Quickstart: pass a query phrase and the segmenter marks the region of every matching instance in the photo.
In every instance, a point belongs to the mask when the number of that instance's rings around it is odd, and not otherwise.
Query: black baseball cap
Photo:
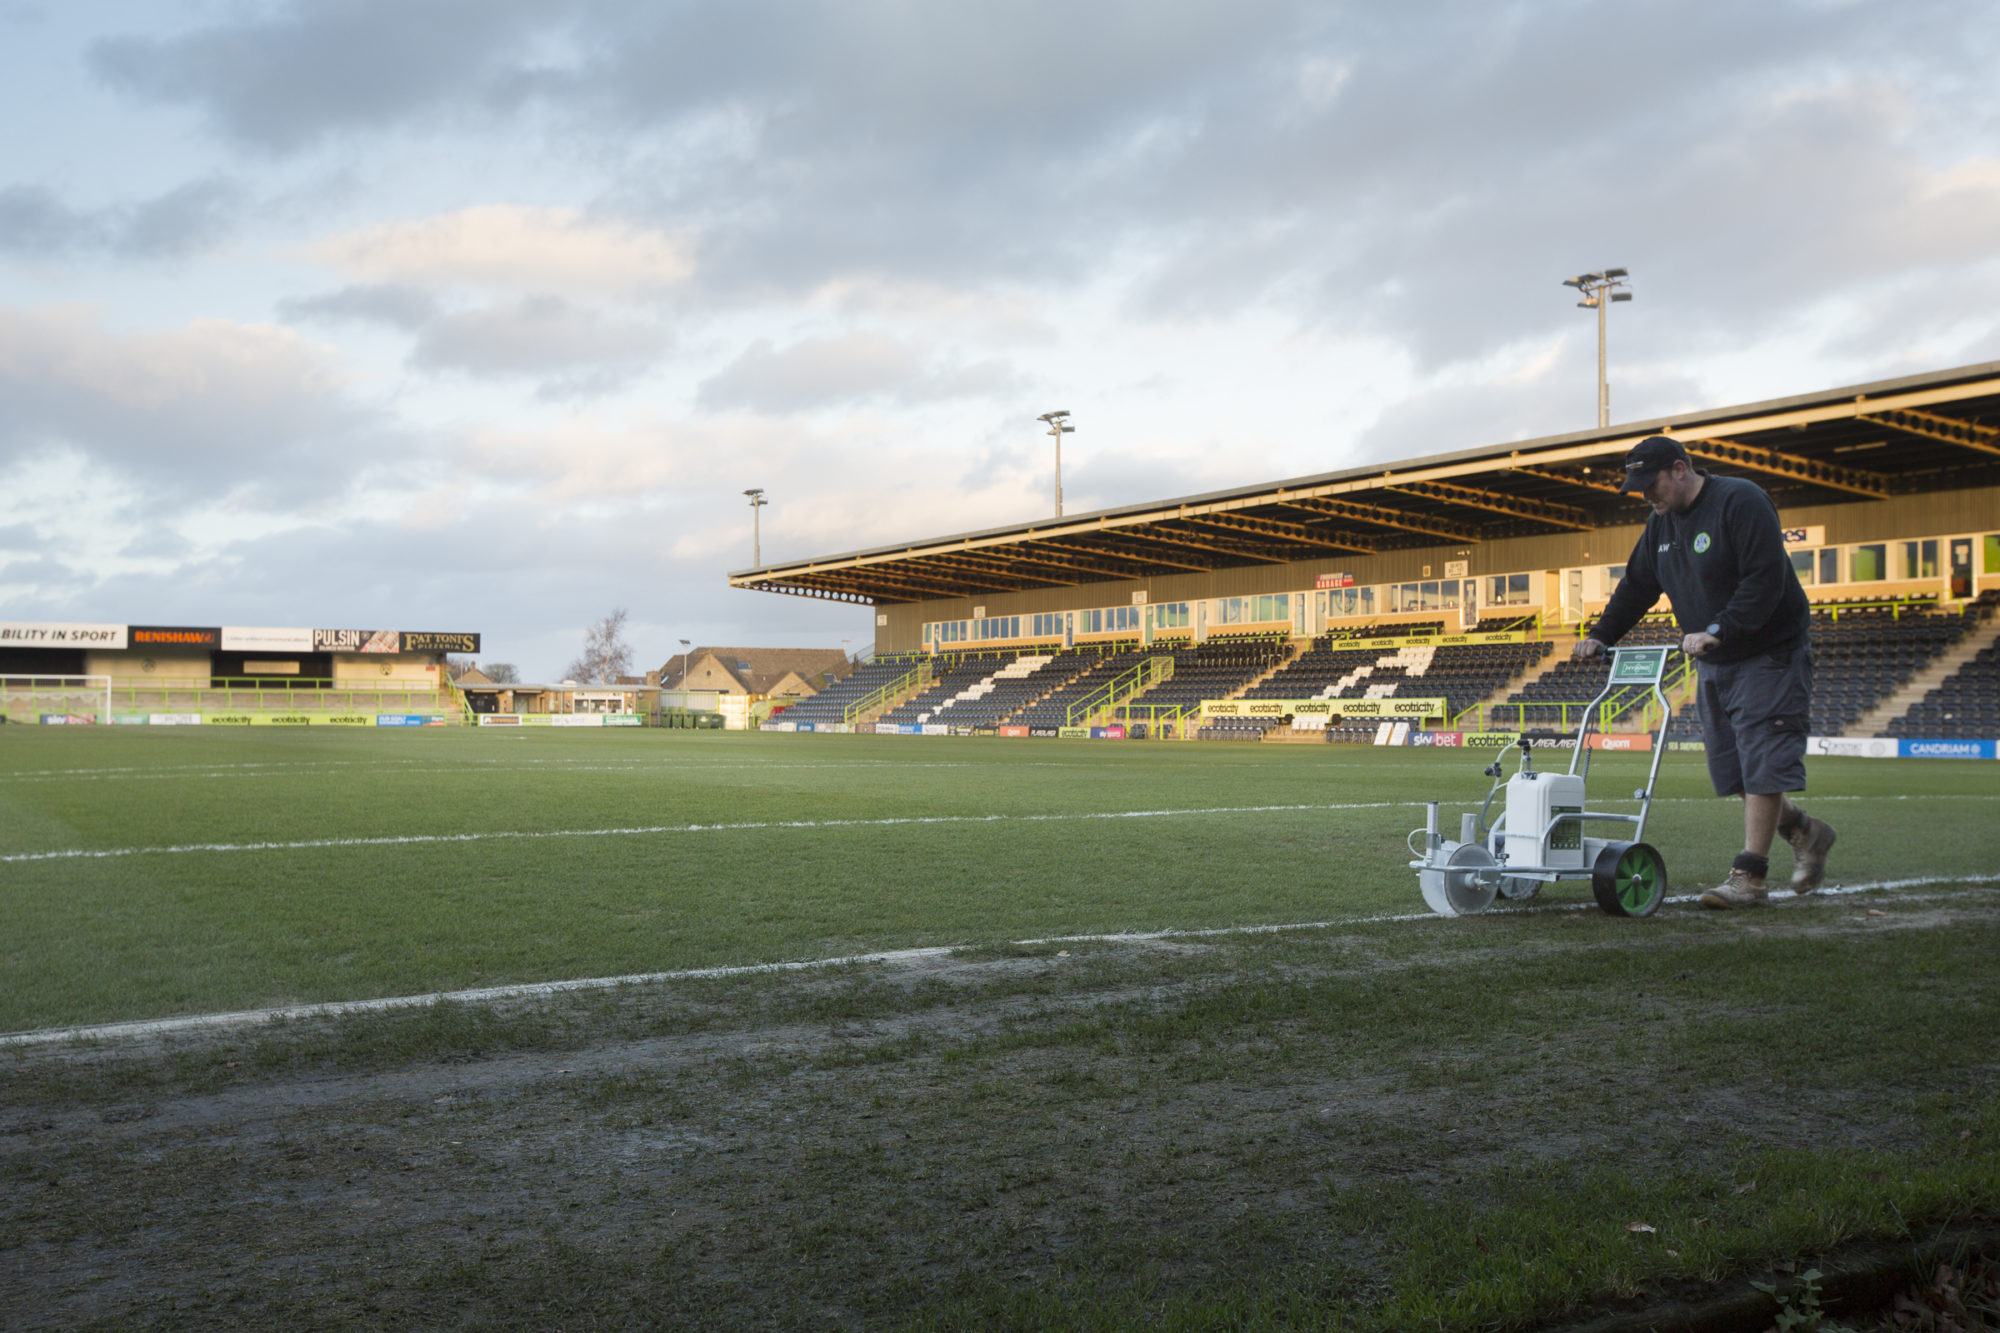
[[[1621,494],[1641,491],[1655,474],[1669,468],[1676,462],[1687,462],[1692,470],[1692,460],[1680,442],[1668,436],[1656,435],[1642,440],[1629,451],[1624,460],[1625,475],[1619,487]]]

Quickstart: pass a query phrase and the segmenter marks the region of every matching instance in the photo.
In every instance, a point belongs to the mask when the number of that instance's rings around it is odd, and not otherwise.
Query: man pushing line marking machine
[[[1627,655],[1657,650],[1662,671],[1666,650],[1611,648],[1666,594],[1683,636],[1679,648],[1698,662],[1697,698],[1710,777],[1717,795],[1743,800],[1744,844],[1726,879],[1700,896],[1702,906],[1722,910],[1764,904],[1773,835],[1783,836],[1795,852],[1791,891],[1808,895],[1821,885],[1836,832],[1787,798],[1806,786],[1804,756],[1814,671],[1810,605],[1786,555],[1776,507],[1761,487],[1741,478],[1717,477],[1696,469],[1682,443],[1662,434],[1641,440],[1627,455],[1621,493],[1639,494],[1653,510],[1601,617],[1573,648],[1579,659],[1614,653],[1613,682],[1638,659]],[[1494,853],[1475,844],[1478,822],[1468,817],[1460,844],[1444,843],[1437,831],[1434,805],[1419,879],[1434,910],[1453,915],[1490,906],[1489,882],[1507,883],[1479,858]],[[1643,893],[1642,847],[1664,886],[1664,865],[1650,846],[1633,843],[1632,895],[1594,874],[1599,904],[1619,915],[1647,915],[1658,906]],[[1558,828],[1581,830],[1574,809],[1543,795],[1549,837]],[[1525,814],[1516,816],[1510,782],[1508,848],[1524,833]],[[1562,799],[1581,803],[1581,781],[1572,759],[1572,782]],[[1636,822],[1641,833],[1650,795],[1650,778]],[[1664,717],[1652,769],[1656,775],[1666,726]],[[1550,854],[1571,848],[1544,846],[1542,865]]]
[[[1505,811],[1489,825],[1486,820],[1502,782],[1505,751],[1484,771],[1494,782],[1480,811],[1462,815],[1460,841],[1447,841],[1439,828],[1439,802],[1426,802],[1427,826],[1408,835],[1423,897],[1433,911],[1444,916],[1472,915],[1489,909],[1497,895],[1519,900],[1533,897],[1545,882],[1589,878],[1598,906],[1613,916],[1649,916],[1657,910],[1669,891],[1664,857],[1643,839],[1671,711],[1662,686],[1671,646],[1615,648],[1607,685],[1584,711],[1568,773],[1538,772],[1532,766],[1532,742],[1525,736],[1511,747],[1521,749],[1520,768],[1506,783]],[[1609,695],[1637,687],[1648,688],[1662,711],[1646,785],[1634,791],[1638,814],[1591,811],[1585,805],[1585,784],[1590,762],[1589,733]],[[1631,841],[1601,839],[1583,834],[1586,820],[1633,824]],[[1420,854],[1413,843],[1420,834],[1425,840]]]

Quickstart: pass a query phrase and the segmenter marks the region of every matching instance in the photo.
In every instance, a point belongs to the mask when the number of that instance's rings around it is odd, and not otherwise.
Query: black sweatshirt
[[[1705,482],[1693,505],[1684,514],[1652,514],[1627,563],[1625,574],[1588,637],[1613,645],[1652,608],[1663,590],[1669,596],[1677,623],[1684,634],[1706,631],[1713,624],[1720,642],[1703,659],[1720,665],[1783,650],[1808,639],[1810,605],[1784,548],[1777,510],[1768,495],[1752,481],[1703,474]]]

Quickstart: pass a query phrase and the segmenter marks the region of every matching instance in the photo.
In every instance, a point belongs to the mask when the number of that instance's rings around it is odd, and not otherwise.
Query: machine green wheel
[[[1598,854],[1593,866],[1592,885],[1597,903],[1605,913],[1616,916],[1641,917],[1653,915],[1668,893],[1668,880],[1663,856],[1650,844],[1611,842]]]

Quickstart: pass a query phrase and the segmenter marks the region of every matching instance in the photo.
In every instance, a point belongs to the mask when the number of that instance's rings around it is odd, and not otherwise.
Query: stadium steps
[[[871,725],[885,714],[904,704],[935,683],[934,679],[920,681],[906,690],[885,700],[879,707],[857,715],[851,721],[856,725],[867,724]]]
[[[1490,710],[1491,706],[1506,703],[1517,693],[1552,670],[1562,661],[1567,660],[1574,635],[1560,641],[1546,640],[1555,643],[1554,650],[1528,665],[1524,670],[1502,683],[1493,691],[1472,706],[1482,710]],[[1491,715],[1488,711],[1482,711],[1477,715],[1483,718]]]
[[[1964,634],[1959,641],[1934,658],[1853,725],[1853,733],[1866,737],[1889,736],[1888,725],[1903,715],[1984,648],[2000,638],[2000,617],[1989,616]]]
[[[1286,655],[1276,662],[1268,669],[1225,696],[1228,700],[1241,698],[1298,660],[1311,647],[1311,640],[1292,639],[1286,643]]]

